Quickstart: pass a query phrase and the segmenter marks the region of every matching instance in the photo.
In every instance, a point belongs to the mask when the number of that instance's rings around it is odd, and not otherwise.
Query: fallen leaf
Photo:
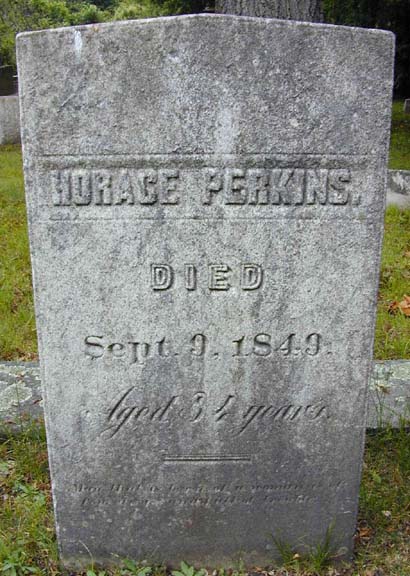
[[[410,296],[404,295],[403,300],[399,303],[399,307],[405,316],[410,317]]]
[[[372,529],[368,527],[364,527],[359,529],[359,534],[358,534],[360,538],[368,538],[370,537],[372,533]]]
[[[410,317],[410,296],[406,295],[404,295],[402,300],[400,302],[396,301],[391,302],[388,308],[388,312],[391,314],[395,314],[399,311],[405,315],[406,317]]]

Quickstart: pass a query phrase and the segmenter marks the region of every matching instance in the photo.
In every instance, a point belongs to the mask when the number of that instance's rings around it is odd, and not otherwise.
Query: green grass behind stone
[[[37,349],[31,281],[31,272],[28,241],[22,170],[21,149],[16,146],[2,146],[0,150],[0,359],[29,359],[35,356]]]
[[[393,314],[389,312],[389,308],[393,302],[401,302],[406,294],[410,297],[410,210],[401,210],[393,205],[386,210],[384,239],[382,257],[382,265],[380,278],[378,308],[376,327],[374,355],[376,359],[410,359],[410,318],[398,310]]]
[[[391,169],[410,170],[410,114],[404,114],[403,109],[404,101],[396,101],[393,103],[392,116],[392,129],[390,145],[390,155],[389,166]]]

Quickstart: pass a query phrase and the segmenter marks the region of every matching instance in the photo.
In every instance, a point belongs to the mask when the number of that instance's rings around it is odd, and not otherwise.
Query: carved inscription
[[[169,170],[138,170],[134,171],[125,169],[113,170],[94,170],[78,169],[70,170],[51,171],[51,181],[53,197],[53,204],[57,206],[84,206],[92,204],[97,206],[118,205],[133,205],[137,203],[142,205],[169,204],[174,205],[179,203],[180,198],[178,186],[179,182],[179,171],[174,169]]]
[[[124,207],[139,206],[152,207],[164,205],[178,206],[192,200],[187,193],[189,187],[197,189],[197,197],[200,205],[204,207],[219,204],[237,206],[261,206],[273,208],[280,205],[291,206],[315,206],[320,205],[343,206],[360,204],[360,195],[357,193],[352,171],[348,169],[260,168],[219,168],[209,167],[187,170],[174,168],[160,169],[149,167],[142,169],[120,167],[95,169],[79,168],[50,170],[51,203],[55,206],[72,206],[76,207],[95,206],[103,208],[107,206],[120,206]]]
[[[261,265],[249,263],[241,264],[238,271],[234,271],[231,266],[223,263],[213,264],[209,264],[205,273],[199,274],[197,265],[191,264],[185,264],[183,270],[178,270],[174,267],[168,264],[156,264],[151,264],[151,286],[154,291],[162,291],[167,290],[173,287],[177,278],[181,277],[182,282],[187,291],[193,291],[197,289],[199,280],[205,277],[207,280],[207,285],[210,291],[228,291],[233,285],[236,279],[241,289],[245,291],[251,291],[259,289],[262,285],[264,273]]]
[[[111,505],[113,501],[118,505],[131,506],[137,508],[146,508],[168,505],[182,505],[209,508],[213,509],[220,506],[225,508],[237,505],[250,506],[258,503],[267,505],[279,502],[294,504],[304,504],[318,501],[323,487],[320,482],[293,482],[279,481],[268,483],[240,483],[230,482],[214,485],[210,483],[194,485],[182,484],[173,484],[159,485],[143,480],[131,485],[121,483],[102,485],[79,483],[72,485],[71,490],[73,494],[78,495],[82,506]],[[344,488],[344,482],[336,482],[333,489],[338,492]],[[273,471],[279,476],[284,473],[281,469]]]
[[[267,401],[263,403],[246,405],[239,396],[233,393],[228,395],[220,401],[216,401],[211,398],[203,391],[197,391],[191,397],[175,394],[162,401],[152,402],[138,400],[138,391],[136,387],[130,387],[122,393],[118,399],[109,407],[101,434],[105,434],[110,438],[114,438],[119,432],[124,430],[134,433],[146,433],[149,426],[195,425],[204,420],[211,422],[224,428],[223,433],[235,436],[240,436],[249,431],[263,432],[269,432],[274,425],[292,424],[302,421],[309,423],[324,421],[330,418],[330,410],[328,405],[321,400],[314,401],[308,404],[302,404],[290,402]]]
[[[224,343],[212,342],[210,338],[203,333],[197,333],[188,337],[185,342],[174,343],[170,338],[164,336],[149,342],[140,339],[130,340],[118,340],[114,342],[109,341],[102,335],[87,335],[84,340],[84,352],[87,357],[93,360],[105,358],[114,361],[122,361],[132,365],[142,365],[153,359],[166,359],[182,355],[200,358],[211,358],[216,360],[222,356],[237,359],[254,356],[263,359],[270,358],[279,355],[290,358],[311,358],[317,356],[321,353],[328,354],[332,353],[330,341],[325,343],[321,334],[314,332],[303,335],[292,333],[285,336],[279,336],[261,332],[253,336],[245,335]]]
[[[159,503],[173,505],[199,506],[213,509],[218,506],[229,507],[237,505],[244,506],[249,506],[257,504],[267,505],[279,502],[298,505],[319,501],[324,490],[331,484],[334,491],[338,493],[346,489],[346,481],[332,481],[331,477],[327,482],[321,479],[288,481],[281,480],[285,472],[280,468],[275,468],[271,471],[275,481],[259,483],[241,483],[237,481],[214,484],[210,481],[206,483],[193,485],[187,483],[158,485],[149,480],[141,479],[132,484],[118,483],[105,485],[88,483],[76,483],[71,486],[71,492],[79,497],[82,506],[111,505],[113,501],[118,505],[139,508],[157,507]]]
[[[284,339],[278,346],[272,345],[272,335],[265,333],[260,333],[251,338],[244,336],[233,342],[235,346],[235,351],[233,355],[239,357],[245,357],[250,355],[254,355],[264,357],[269,356],[275,351],[281,351],[284,356],[295,355],[301,355],[316,356],[321,351],[321,335],[317,333],[308,334],[304,340],[299,340],[295,334],[291,334]]]
[[[351,200],[347,187],[351,180],[351,174],[349,170],[337,170],[315,169],[311,170],[297,169],[251,169],[234,168],[225,170],[207,169],[207,184],[203,204],[211,204],[218,201],[221,196],[221,203],[239,205],[304,205],[326,204],[339,205],[345,205]]]

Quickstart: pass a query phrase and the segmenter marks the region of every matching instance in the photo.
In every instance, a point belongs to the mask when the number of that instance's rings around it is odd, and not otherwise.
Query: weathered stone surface
[[[402,421],[410,419],[410,360],[396,360],[392,361],[375,361],[370,382],[370,388],[367,417],[367,428],[373,429],[386,426],[398,427]],[[41,384],[39,374],[39,366],[37,362],[0,362],[0,424],[11,425],[18,431],[22,424],[25,425],[28,418],[42,421],[43,407]]]
[[[404,208],[410,207],[410,171],[404,170],[388,170],[387,191],[387,204],[394,204]]]
[[[18,428],[27,421],[27,418],[34,419],[41,418],[43,415],[41,384],[38,363],[32,362],[17,363],[13,362],[0,362],[0,423],[10,425]]]
[[[12,95],[8,96],[0,96],[0,145],[5,144],[12,144],[20,142],[20,130],[19,107],[19,99],[17,95]]]
[[[91,554],[96,560],[115,561],[113,554],[174,564],[181,560],[209,566],[234,564],[241,556],[247,564],[266,564],[276,555],[274,537],[303,550],[320,542],[333,524],[333,546],[348,557],[355,528],[378,277],[392,81],[393,36],[385,32],[226,16],[195,16],[92,26],[22,34],[18,40],[18,50],[28,208],[47,427],[60,550],[66,566],[87,563]]]
[[[406,113],[410,113],[410,99],[406,99],[404,102],[404,112]]]
[[[370,383],[370,390],[367,423],[367,428],[377,428],[388,425],[394,427],[398,427],[403,420],[409,421],[410,417],[410,360],[397,360],[393,361],[375,362],[373,373]]]

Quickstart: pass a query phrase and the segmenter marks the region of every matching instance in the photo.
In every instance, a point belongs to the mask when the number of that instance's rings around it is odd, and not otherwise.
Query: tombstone
[[[15,144],[20,142],[20,130],[19,107],[19,99],[17,95],[10,95],[6,96],[0,96],[0,145],[9,144]]]
[[[12,66],[4,65],[6,66],[0,66],[0,96],[4,96],[11,95],[16,93],[14,82],[14,71]]]
[[[403,107],[404,113],[409,113],[410,115],[410,99],[406,99],[404,102],[404,109]]]
[[[386,32],[251,18],[203,15],[106,24],[21,34],[17,40],[29,222],[41,364],[57,530],[62,560],[67,567],[83,566],[91,561],[110,563],[124,557],[176,565],[183,559],[198,566],[267,565],[278,555],[277,544],[282,541],[300,552],[322,543],[330,532],[335,556],[348,559],[352,551],[362,460],[368,378],[371,364],[384,201],[392,86],[393,35]]]
[[[387,205],[394,204],[404,208],[410,207],[410,171],[406,170],[388,170],[387,181],[387,198],[386,196]]]

